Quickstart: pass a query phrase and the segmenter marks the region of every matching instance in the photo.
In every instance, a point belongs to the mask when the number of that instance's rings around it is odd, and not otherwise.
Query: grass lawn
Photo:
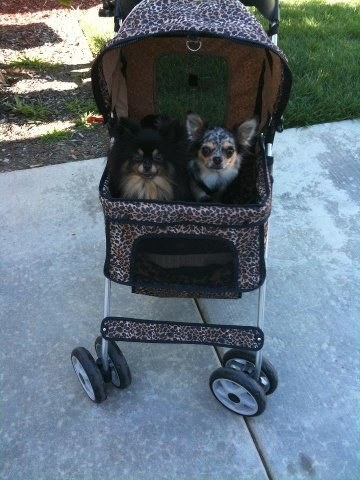
[[[287,56],[293,75],[293,87],[289,103],[285,115],[285,127],[297,127],[332,121],[355,118],[360,118],[360,0],[280,0],[281,16],[279,38],[279,46]],[[86,33],[89,43],[95,51],[103,43],[105,36],[99,34],[97,27],[89,36],[89,28]],[[99,19],[100,24],[104,19]]]
[[[287,55],[293,75],[293,86],[291,96],[285,115],[285,127],[308,125],[331,121],[355,118],[360,118],[360,0],[284,0],[280,2],[281,8],[281,15],[279,41],[279,46]]]

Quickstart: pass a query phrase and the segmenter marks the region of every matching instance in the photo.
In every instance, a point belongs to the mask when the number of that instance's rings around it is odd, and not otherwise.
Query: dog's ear
[[[142,119],[140,123],[142,128],[160,129],[159,128],[162,122],[168,119],[166,116],[158,114],[149,114]]]
[[[187,137],[187,133],[185,129],[185,126],[175,119],[171,120],[166,117],[162,117],[159,123],[158,129],[163,138],[172,143],[176,144],[179,142],[185,141]]]
[[[248,146],[252,143],[251,142],[255,136],[258,124],[257,119],[253,118],[251,119],[246,121],[237,127],[235,129],[235,134],[238,145],[243,146]]]
[[[130,133],[134,135],[135,135],[139,132],[140,128],[140,124],[134,120],[131,119],[126,117],[120,117],[117,122],[115,126],[113,128],[113,136],[119,136],[125,133]]]
[[[202,136],[206,128],[206,126],[204,122],[198,114],[193,113],[189,113],[187,116],[186,121],[186,127],[187,133],[190,139],[190,140],[194,141],[195,140],[199,140]]]
[[[135,135],[139,132],[140,128],[140,125],[138,121],[125,117],[120,117],[119,122],[119,128],[124,131],[127,132],[133,133]]]

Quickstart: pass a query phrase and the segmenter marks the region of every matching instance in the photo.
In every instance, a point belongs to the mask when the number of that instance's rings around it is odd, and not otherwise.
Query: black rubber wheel
[[[224,354],[222,361],[222,365],[227,368],[232,368],[238,371],[240,371],[249,375],[253,378],[255,377],[255,372],[256,352],[246,351],[235,349],[231,349]],[[266,395],[272,394],[276,389],[278,385],[278,375],[273,365],[264,356],[262,359],[262,364],[260,374],[259,383],[262,387]]]
[[[123,389],[127,388],[131,383],[131,373],[129,367],[125,358],[120,349],[116,343],[112,341],[108,341],[108,359],[111,375],[111,382],[116,388]],[[95,342],[95,349],[98,357],[101,359],[101,352],[102,338],[100,335]]]
[[[248,375],[232,368],[226,368],[220,367],[211,374],[209,381],[209,385],[212,392],[219,402],[228,409],[237,414],[244,416],[251,417],[260,415],[265,410],[266,404],[266,397],[263,388],[252,378]]]
[[[82,347],[76,347],[71,354],[71,361],[75,372],[81,385],[88,396],[94,403],[102,403],[107,397],[104,383],[102,375],[94,359],[88,350]]]

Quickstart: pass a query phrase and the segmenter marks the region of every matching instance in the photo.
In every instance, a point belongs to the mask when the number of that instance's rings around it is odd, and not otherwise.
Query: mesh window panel
[[[165,55],[157,59],[156,65],[155,98],[156,111],[167,114],[171,117],[184,118],[189,111],[195,112],[207,119],[210,123],[223,124],[226,117],[226,112],[228,85],[228,66],[226,60],[220,56],[212,55],[184,54],[177,54]]]
[[[150,286],[179,285],[186,285],[191,287],[226,288],[235,288],[238,274],[237,256],[231,243],[223,239],[207,237],[189,238],[176,236],[157,236],[155,237],[141,238],[134,243],[131,273],[132,281]]]

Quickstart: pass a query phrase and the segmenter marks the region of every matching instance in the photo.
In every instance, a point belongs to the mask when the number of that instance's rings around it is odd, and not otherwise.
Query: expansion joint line
[[[243,417],[245,425],[248,431],[257,452],[266,474],[268,480],[275,480],[271,472],[263,453],[251,423],[251,419],[249,418]],[[196,308],[201,319],[204,324],[208,324],[209,323],[206,317],[201,308],[200,304],[199,299],[195,298],[193,300]],[[222,358],[220,350],[218,347],[214,347],[217,356],[220,364],[222,363],[221,360]]]

